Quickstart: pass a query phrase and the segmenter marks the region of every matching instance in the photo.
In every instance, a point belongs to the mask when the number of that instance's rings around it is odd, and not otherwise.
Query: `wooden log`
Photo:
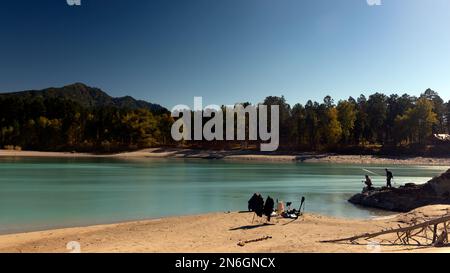
[[[242,247],[249,243],[259,242],[262,241],[270,239],[272,239],[272,236],[267,236],[263,237],[255,239],[243,241],[238,242],[238,246],[241,246]]]
[[[400,227],[395,229],[384,231],[377,232],[373,233],[367,233],[350,237],[340,239],[330,240],[324,240],[319,242],[326,243],[333,243],[346,241],[350,241],[352,242],[364,238],[372,238],[388,234],[403,233],[409,232],[421,228],[426,228],[430,226],[434,226],[433,235],[433,244],[436,240],[437,234],[437,224],[444,223],[450,221],[450,214],[445,216],[441,217],[427,221],[421,223],[406,227]]]
[[[448,235],[447,224],[448,223],[444,222],[444,231],[446,235],[445,236],[445,243],[448,243]]]
[[[433,238],[432,243],[435,244],[437,239],[437,224],[434,224],[433,229]]]
[[[424,231],[425,228],[420,229],[418,232],[417,232],[411,235],[412,236],[416,236]]]

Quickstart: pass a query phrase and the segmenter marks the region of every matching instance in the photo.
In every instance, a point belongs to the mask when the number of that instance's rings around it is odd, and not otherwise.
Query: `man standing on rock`
[[[392,172],[387,169],[385,169],[386,173],[387,185],[388,188],[392,188],[391,180],[394,178]]]

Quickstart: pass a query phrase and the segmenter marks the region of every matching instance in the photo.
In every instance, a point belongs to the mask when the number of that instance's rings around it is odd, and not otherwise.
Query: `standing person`
[[[392,172],[387,169],[385,169],[386,173],[387,186],[388,188],[392,188],[391,180],[394,178]]]

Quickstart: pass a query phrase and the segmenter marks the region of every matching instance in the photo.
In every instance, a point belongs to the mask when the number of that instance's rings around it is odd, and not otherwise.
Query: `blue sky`
[[[193,104],[193,96],[203,96],[206,103],[227,104],[246,101],[259,102],[269,95],[285,95],[289,103],[304,103],[309,99],[320,101],[328,94],[336,100],[377,92],[419,95],[427,88],[436,89],[445,100],[450,100],[450,0],[382,0],[382,6],[369,6],[365,0],[135,0],[83,0],[80,7],[67,6],[66,0],[2,0],[0,8],[0,92],[60,86],[75,82],[81,82],[101,88],[114,96],[130,95],[169,107],[179,104]]]

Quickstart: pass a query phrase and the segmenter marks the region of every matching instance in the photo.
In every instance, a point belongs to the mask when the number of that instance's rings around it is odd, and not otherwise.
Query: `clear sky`
[[[177,104],[193,104],[193,96],[203,96],[207,103],[224,104],[248,101],[259,102],[269,95],[285,95],[289,103],[304,103],[309,99],[321,101],[324,96],[330,95],[336,100],[375,92],[421,94],[427,87],[438,91],[445,100],[450,100],[450,0],[382,0],[382,6],[369,6],[365,0],[117,0],[82,0],[79,7],[68,6],[65,0],[1,0],[0,7],[0,92],[60,86],[75,82],[81,82],[101,88],[114,96],[129,95],[171,107]]]

